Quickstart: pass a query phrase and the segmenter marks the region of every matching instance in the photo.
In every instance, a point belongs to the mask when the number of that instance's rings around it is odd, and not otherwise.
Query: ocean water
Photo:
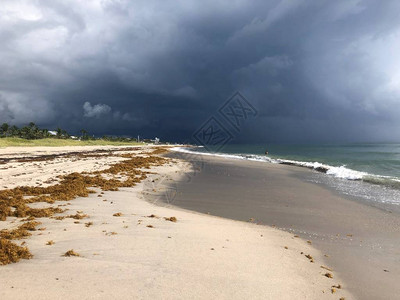
[[[203,147],[183,148],[175,149],[182,152],[189,152],[210,155],[257,161],[261,163],[272,163],[292,165],[311,169],[315,172],[310,172],[310,176],[306,180],[332,188],[339,193],[349,196],[387,210],[400,209],[400,144],[373,144],[297,145],[255,144],[227,145],[217,151]],[[267,148],[269,155],[264,155]]]

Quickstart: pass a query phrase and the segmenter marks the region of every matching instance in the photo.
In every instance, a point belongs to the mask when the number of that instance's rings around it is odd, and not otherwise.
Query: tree
[[[20,132],[20,129],[16,126],[14,125],[9,128],[9,132],[10,136],[14,137],[15,136],[19,136]]]
[[[84,129],[81,129],[81,139],[84,140],[88,140],[89,138],[88,132]]]
[[[62,129],[58,127],[56,130],[56,134],[57,138],[62,138]]]
[[[62,130],[61,132],[63,137],[66,138],[68,138],[70,136],[66,130]]]
[[[1,132],[2,137],[3,136],[7,136],[9,130],[9,126],[8,123],[3,123],[0,128]]]
[[[51,136],[50,135],[48,129],[43,129],[42,132],[42,136],[43,138],[47,138]]]

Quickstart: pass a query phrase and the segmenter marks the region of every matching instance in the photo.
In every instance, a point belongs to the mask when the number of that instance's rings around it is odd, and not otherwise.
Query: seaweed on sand
[[[27,247],[22,247],[17,245],[13,243],[9,240],[8,239],[0,238],[0,265],[4,265],[17,262],[21,259],[30,259],[32,256]]]
[[[29,236],[32,234],[28,231],[35,231],[36,229],[35,227],[40,224],[42,223],[34,221],[30,221],[28,222],[23,224],[16,228],[17,229],[9,230],[5,229],[0,231],[0,238],[10,240],[17,239],[21,239]]]
[[[79,257],[81,255],[77,253],[72,249],[70,250],[69,250],[61,256],[68,257],[75,256]]]
[[[158,166],[166,163],[169,160],[155,155],[168,151],[162,148],[158,148],[147,156],[140,156],[133,154],[113,155],[124,158],[124,160],[114,164],[108,168],[100,171],[91,172],[73,173],[62,176],[59,176],[59,181],[55,184],[50,186],[44,187],[22,186],[11,189],[0,190],[0,221],[4,221],[10,216],[27,219],[36,218],[51,217],[55,214],[65,212],[58,207],[32,208],[27,205],[31,203],[43,202],[52,204],[56,201],[67,201],[72,200],[78,197],[87,197],[92,193],[96,193],[90,188],[99,188],[103,191],[115,191],[122,187],[132,187],[147,177],[148,172],[142,169],[148,169],[152,166]],[[27,248],[21,247],[11,242],[11,240],[26,237],[30,235],[29,231],[34,229],[38,224],[35,223],[25,224],[13,230],[1,230],[0,265],[16,262],[23,258],[31,258],[32,256]],[[81,219],[88,216],[81,214],[66,216],[76,219]],[[65,216],[59,216],[54,218],[62,220]],[[102,155],[111,156],[112,154],[108,153]],[[78,157],[82,155],[77,154]]]

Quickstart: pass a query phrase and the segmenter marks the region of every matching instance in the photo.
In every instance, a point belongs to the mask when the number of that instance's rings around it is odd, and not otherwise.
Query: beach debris
[[[288,247],[286,246],[283,247],[286,249],[288,249]]]
[[[77,220],[85,218],[86,218],[90,217],[86,214],[81,213],[83,212],[77,212],[76,214],[72,215],[65,216],[65,218],[72,218]]]
[[[333,288],[341,289],[343,287],[339,284],[335,285],[332,285],[332,289]]]
[[[307,240],[307,243],[310,245],[313,243],[309,240]]]
[[[107,233],[104,234],[108,236],[117,235],[117,232],[107,232],[104,230],[102,231]]]
[[[114,213],[113,215],[114,217],[118,217],[122,216],[122,213],[118,212],[119,213]]]
[[[333,270],[325,266],[321,265],[320,267],[327,270],[332,272]]]
[[[116,191],[120,187],[132,187],[146,178],[149,172],[143,169],[148,169],[152,166],[159,166],[163,165],[169,161],[169,159],[157,156],[148,155],[145,157],[139,156],[135,153],[125,153],[119,156],[111,152],[101,156],[117,156],[126,159],[99,171],[65,174],[57,176],[56,184],[45,187],[31,186],[19,186],[15,188],[0,190],[0,221],[5,221],[7,217],[28,218],[34,218],[51,217],[57,220],[62,220],[65,218],[81,219],[89,216],[78,212],[76,215],[52,217],[55,214],[64,212],[66,211],[58,207],[34,208],[29,207],[28,204],[38,202],[55,203],[55,201],[70,201],[78,197],[87,197],[92,194],[97,192],[90,188],[99,188],[103,191]],[[19,249],[17,245],[11,242],[11,236],[6,237],[0,237],[9,242],[3,241],[3,245],[20,253],[19,258],[30,257],[23,250]],[[2,262],[12,263],[15,259],[1,259]],[[88,157],[88,154],[77,153],[76,157]],[[2,231],[2,235],[10,232],[10,229],[6,232]],[[168,151],[165,149],[158,151],[163,152]],[[130,151],[128,148],[123,151]],[[24,236],[31,235],[25,233]],[[98,157],[98,153],[94,156]],[[72,204],[67,202],[68,205]]]
[[[85,227],[89,227],[93,225],[93,222],[87,222],[86,224],[85,222]]]
[[[165,217],[163,218],[167,221],[173,222],[177,222],[177,218],[173,216],[171,217],[167,218],[169,217]]]
[[[331,273],[327,272],[328,273],[322,274],[326,277],[329,278],[333,278],[333,275]]]
[[[212,250],[216,250],[213,248],[209,249]]]
[[[150,228],[154,228],[154,226],[152,225],[147,225],[146,227]]]
[[[389,272],[390,271],[386,269],[382,270],[385,272]]]
[[[336,289],[335,288],[331,288],[331,292],[332,294],[336,292]]]
[[[74,256],[78,257],[81,255],[77,253],[72,249],[70,250],[69,250],[61,256],[68,257]]]
[[[22,247],[17,245],[13,243],[9,240],[8,239],[0,238],[0,265],[4,265],[12,263],[16,263],[22,259],[29,259],[33,257],[31,253],[29,251],[27,247]]]
[[[48,240],[50,241],[47,241],[46,245],[53,245],[55,242],[52,240]]]
[[[294,235],[295,239],[296,238],[300,237],[298,235]]]
[[[345,300],[345,297],[342,297],[338,300]]]
[[[8,230],[4,229],[0,231],[0,238],[11,240],[16,239],[21,239],[32,235],[29,231],[34,231],[36,230],[36,226],[40,225],[42,223],[35,221],[29,221],[12,230]]]
[[[80,224],[80,221],[74,221],[74,224]]]
[[[307,257],[312,264],[314,262],[313,257],[309,254],[305,255],[306,259]]]
[[[152,214],[146,217],[150,218],[160,218],[156,215]]]
[[[46,227],[42,227],[37,230],[41,231],[45,231],[46,229]]]

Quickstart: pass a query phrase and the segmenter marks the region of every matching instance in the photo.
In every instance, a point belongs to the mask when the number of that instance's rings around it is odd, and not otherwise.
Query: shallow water
[[[256,161],[263,163],[273,163],[293,165],[312,169],[319,172],[314,172],[309,180],[312,182],[325,185],[344,195],[354,197],[375,206],[388,210],[400,210],[400,144],[357,144],[335,145],[253,145],[226,145],[217,152],[211,152],[202,147],[197,147],[181,149],[178,151],[195,152],[201,154]],[[266,148],[269,153],[265,155]]]

